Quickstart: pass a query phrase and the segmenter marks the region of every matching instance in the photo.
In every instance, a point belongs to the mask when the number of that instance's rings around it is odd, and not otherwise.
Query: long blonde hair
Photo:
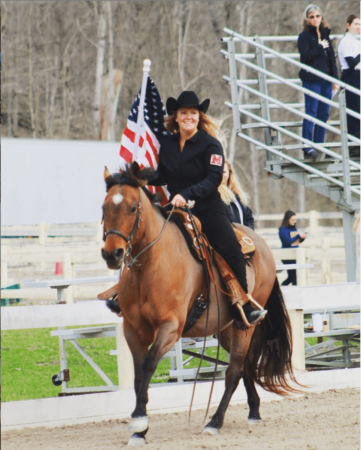
[[[199,111],[199,118],[198,129],[203,129],[206,133],[220,141],[223,148],[224,152],[226,151],[227,143],[225,135],[221,128],[223,121],[206,115],[204,112]],[[179,133],[179,126],[176,120],[176,111],[170,115],[165,118],[165,128],[173,134]]]
[[[229,171],[229,177],[226,185],[221,183],[218,190],[224,203],[228,205],[232,202],[236,202],[236,196],[237,194],[242,204],[247,205],[249,201],[249,196],[243,189],[237,175],[234,171],[233,167],[231,163],[225,160],[225,164],[227,164]]]

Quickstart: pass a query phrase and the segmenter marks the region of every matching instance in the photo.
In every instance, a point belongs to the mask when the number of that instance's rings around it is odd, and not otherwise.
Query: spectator
[[[285,213],[283,220],[279,229],[279,236],[282,243],[282,248],[298,248],[299,243],[303,242],[306,237],[306,233],[299,233],[296,228],[296,213],[288,209]],[[288,270],[288,278],[282,282],[282,285],[286,286],[292,283],[292,285],[297,285],[297,279],[296,270]],[[297,260],[282,260],[282,264],[295,264]]]
[[[231,164],[226,160],[224,164],[222,182],[218,189],[222,199],[227,207],[227,211],[231,221],[235,223],[239,223],[254,229],[254,220],[252,210],[247,206],[249,198],[248,194],[244,192]]]
[[[301,63],[305,64],[327,75],[338,78],[335,54],[329,37],[330,31],[319,7],[312,4],[307,7],[303,14],[303,30],[298,38],[298,46]],[[332,83],[302,68],[299,73],[303,87],[329,99],[332,97],[332,88],[337,89],[336,85],[332,86]],[[329,105],[315,98],[305,94],[305,113],[323,122],[327,122],[329,115]],[[323,143],[325,136],[325,128],[319,125],[315,125],[310,121],[304,118],[302,129],[302,137],[316,143]],[[317,156],[317,151],[312,148],[303,149],[305,158],[313,158]]]
[[[346,25],[347,27],[345,35],[341,40],[338,47],[338,54],[341,70],[342,71],[341,78],[342,81],[360,90],[360,41],[356,39],[356,36],[360,34],[360,17],[357,15],[349,15],[346,21]],[[346,90],[346,107],[360,114],[360,96]],[[347,123],[348,133],[360,139],[360,120],[348,115],[347,116]],[[360,146],[350,148],[350,157],[360,157]]]

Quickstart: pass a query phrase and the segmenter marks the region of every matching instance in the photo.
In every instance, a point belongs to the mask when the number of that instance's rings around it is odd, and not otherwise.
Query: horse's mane
[[[155,203],[159,200],[157,194],[153,194],[146,188],[147,182],[155,177],[155,170],[152,168],[145,168],[141,169],[136,161],[131,164],[127,164],[125,169],[106,178],[106,190],[107,192],[114,186],[128,185],[134,187],[140,187],[146,195],[150,201],[153,206],[159,206]],[[159,208],[160,210],[163,208]]]

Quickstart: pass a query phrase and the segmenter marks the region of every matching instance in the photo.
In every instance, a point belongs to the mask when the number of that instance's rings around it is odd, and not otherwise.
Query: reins
[[[134,224],[133,228],[127,237],[121,232],[117,230],[110,230],[104,233],[104,241],[109,234],[115,234],[123,238],[127,243],[124,259],[125,261],[127,257],[129,261],[127,265],[129,269],[133,264],[139,265],[141,264],[137,261],[140,255],[141,255],[156,243],[162,236],[175,208],[174,204],[168,217],[165,222],[161,231],[158,237],[151,243],[142,250],[133,258],[131,254],[132,248],[131,242],[133,238],[135,231],[137,231],[137,238],[138,234],[140,223],[143,219],[140,217],[142,209],[141,196],[141,192],[139,192],[139,199],[137,207],[137,215]],[[169,203],[165,206],[167,206],[171,203]]]

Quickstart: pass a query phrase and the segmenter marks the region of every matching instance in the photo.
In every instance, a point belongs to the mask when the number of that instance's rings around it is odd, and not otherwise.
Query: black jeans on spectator
[[[282,282],[281,286],[286,286],[290,284],[295,285],[297,285],[297,275],[296,270],[289,270],[287,271],[288,275],[288,278]],[[282,260],[282,263],[285,264],[295,264],[296,262],[296,260]]]

